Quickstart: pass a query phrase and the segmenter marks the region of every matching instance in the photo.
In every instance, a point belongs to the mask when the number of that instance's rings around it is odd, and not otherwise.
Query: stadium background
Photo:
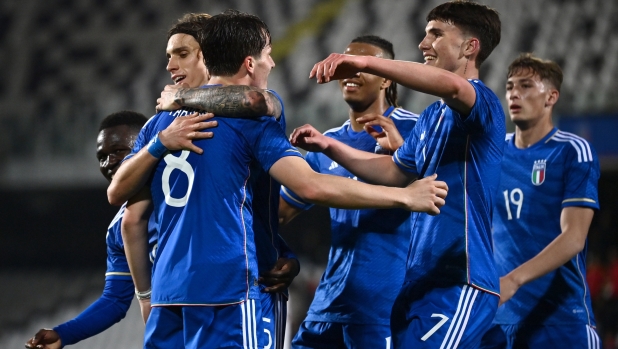
[[[132,0],[2,0],[0,8],[0,128],[0,348],[18,348],[40,327],[50,327],[71,318],[99,296],[104,281],[105,255],[105,230],[116,210],[107,204],[105,193],[106,183],[96,168],[95,139],[100,119],[112,112],[128,108],[152,116],[161,87],[171,82],[165,68],[166,29],[185,12],[204,12],[215,14],[231,7],[260,16],[269,25],[273,40],[273,57],[277,65],[270,76],[269,87],[280,93],[285,101],[289,132],[295,127],[309,122],[321,131],[340,125],[347,117],[347,109],[336,84],[317,85],[307,77],[312,65],[332,52],[341,52],[352,38],[361,34],[377,34],[394,42],[397,59],[419,61],[423,58],[417,46],[424,34],[425,14],[441,1],[353,0],[209,0]],[[506,65],[522,51],[532,51],[542,57],[558,61],[566,75],[555,119],[559,127],[589,139],[601,156],[602,176],[599,184],[601,211],[596,214],[589,236],[589,259],[596,267],[593,290],[601,334],[607,347],[615,347],[611,334],[617,331],[618,271],[616,216],[618,205],[618,139],[614,135],[618,121],[618,2],[602,0],[489,0],[483,2],[499,10],[503,22],[502,41],[481,69],[481,78],[503,99]],[[282,234],[301,259],[302,269],[292,288],[292,333],[302,319],[327,259],[329,240],[328,210],[316,207],[282,229]],[[107,332],[73,347],[77,348],[138,348],[142,331],[138,311],[132,307],[127,318]],[[436,98],[399,88],[399,102],[404,108],[418,113]]]

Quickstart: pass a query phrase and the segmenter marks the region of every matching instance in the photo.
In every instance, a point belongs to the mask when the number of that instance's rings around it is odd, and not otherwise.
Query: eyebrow
[[[432,28],[427,31],[428,34],[434,34],[434,35],[438,34],[442,34],[444,31],[442,29],[436,28]]]
[[[181,51],[190,51],[191,49],[190,47],[186,46],[180,46],[182,47],[175,48],[171,51],[172,55],[173,53],[177,53]],[[170,52],[166,52],[166,54],[170,54]]]

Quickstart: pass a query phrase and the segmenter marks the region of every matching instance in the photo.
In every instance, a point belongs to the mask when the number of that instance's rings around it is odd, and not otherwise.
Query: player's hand
[[[393,152],[399,148],[405,141],[397,129],[392,119],[378,114],[366,114],[356,119],[357,123],[364,125],[365,131],[373,137],[383,149]],[[374,128],[374,126],[379,126],[381,130]]]
[[[286,290],[300,271],[300,266],[298,260],[293,258],[279,258],[273,268],[269,271],[260,275],[258,282],[267,286],[262,292],[269,293],[273,293],[282,292]]]
[[[202,132],[202,130],[215,127],[218,125],[217,121],[206,121],[215,116],[211,113],[200,114],[194,113],[186,116],[178,117],[164,130],[160,132],[159,139],[168,150],[189,150],[201,155],[204,151],[193,144],[194,140],[213,138],[213,132]]]
[[[157,103],[156,110],[158,112],[164,110],[170,111],[180,109],[182,106],[175,102],[176,98],[176,94],[182,89],[189,88],[189,85],[183,83],[179,85],[166,85],[164,89],[161,93],[161,97],[157,99]]]
[[[151,300],[149,299],[141,299],[143,300],[138,300],[140,307],[141,313],[144,323],[146,323],[150,314],[151,310]]]
[[[36,333],[34,337],[27,341],[25,345],[26,348],[49,349],[58,349],[62,347],[61,340],[57,332],[51,329],[41,329]]]
[[[436,180],[437,174],[432,175],[415,181],[405,188],[408,192],[409,204],[407,208],[411,211],[420,212],[425,212],[431,215],[436,215],[440,213],[440,209],[445,203],[445,197],[447,196],[448,188],[447,184],[445,182]]]
[[[318,83],[327,83],[333,80],[337,80],[354,77],[357,73],[362,71],[366,66],[366,56],[361,56],[340,54],[336,53],[333,53],[324,60],[315,64],[310,73],[309,78],[313,78],[315,77]]]
[[[516,281],[507,274],[506,276],[500,277],[500,295],[499,306],[505,303],[512,298],[519,288],[520,287]]]
[[[315,152],[321,152],[328,148],[328,142],[329,138],[325,136],[314,128],[312,125],[307,124],[302,126],[295,129],[290,136],[290,141],[292,145],[296,146],[308,151]]]

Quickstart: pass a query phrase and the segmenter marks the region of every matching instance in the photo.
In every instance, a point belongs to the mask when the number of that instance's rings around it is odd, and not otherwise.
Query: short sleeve
[[[110,225],[106,236],[107,252],[107,269],[105,275],[107,279],[131,279],[131,276],[126,256],[122,242],[121,229],[122,216],[126,207],[123,206],[118,213]]]
[[[393,156],[393,160],[395,163],[402,171],[412,173],[418,176],[418,171],[416,165],[416,145],[418,141],[419,137],[417,133],[418,127],[415,127],[410,134],[410,136],[406,138],[403,145],[396,150]]]
[[[564,176],[565,184],[564,196],[562,203],[562,208],[571,206],[586,207],[594,209],[599,209],[598,194],[598,180],[600,175],[600,171],[598,159],[594,150],[585,140],[581,140],[572,147],[568,147],[569,153],[566,159],[567,163],[565,166],[566,171]]]
[[[494,92],[478,80],[469,80],[469,83],[472,85],[476,92],[476,99],[474,105],[471,110],[469,115],[464,118],[457,111],[453,110],[454,115],[458,115],[463,122],[464,127],[468,133],[473,134],[487,133],[495,126],[494,118],[499,118],[504,121],[505,116],[499,99]]]
[[[281,186],[280,195],[288,204],[298,209],[307,210],[313,206],[313,204],[305,201],[287,187]],[[319,153],[312,152],[308,152],[305,159],[311,168],[316,172],[320,173],[319,167],[319,163],[318,159]]]
[[[304,157],[296,148],[292,146],[278,122],[271,117],[264,116],[259,119],[260,124],[255,126],[260,127],[262,131],[261,134],[255,135],[255,141],[253,150],[255,158],[261,165],[264,171],[268,172],[274,163],[284,157],[291,156]]]

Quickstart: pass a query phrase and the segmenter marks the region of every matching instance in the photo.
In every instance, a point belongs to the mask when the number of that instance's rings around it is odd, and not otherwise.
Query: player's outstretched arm
[[[305,201],[326,206],[349,209],[370,208],[403,208],[411,211],[424,212],[436,215],[440,212],[439,208],[444,205],[444,200],[448,189],[446,183],[435,180],[435,175],[416,181],[405,188],[397,188],[371,185],[347,178],[320,174],[313,171],[303,158],[290,156],[279,159],[268,172],[280,183],[290,189]]]
[[[356,149],[324,135],[308,124],[295,129],[290,137],[290,142],[294,145],[311,152],[321,152],[360,178],[370,183],[392,186],[397,186],[401,187],[410,183],[414,178],[412,174],[402,171],[393,161],[391,156],[371,153]]]
[[[392,119],[378,114],[367,114],[355,119],[358,123],[363,125],[365,131],[372,136],[383,149],[393,152],[397,150],[404,143],[404,139],[399,132]],[[378,126],[383,130],[378,131],[374,126]]]
[[[188,107],[207,111],[219,115],[230,117],[243,117],[247,118],[268,115],[278,118],[281,116],[282,108],[281,102],[275,95],[268,91],[251,86],[237,85],[203,88],[190,88],[186,85],[167,85],[161,94],[161,96],[157,101],[157,111],[164,110],[174,110],[184,107]]]
[[[474,105],[476,97],[476,91],[466,79],[456,74],[443,69],[430,66],[419,63],[379,58],[374,56],[357,56],[333,53],[323,61],[316,63],[310,73],[310,78],[316,78],[318,83],[325,83],[335,80],[351,77],[358,72],[364,72],[383,77],[417,91],[441,97],[448,106],[467,116]]]
[[[133,196],[144,186],[161,157],[165,155],[165,150],[189,150],[202,155],[203,150],[193,144],[194,140],[213,138],[213,132],[203,132],[203,130],[218,126],[216,121],[207,121],[215,115],[211,113],[202,114],[194,113],[189,115],[175,118],[171,124],[157,135],[161,144],[155,144],[154,140],[143,148],[134,156],[124,161],[117,171],[107,191],[110,204],[120,206]],[[162,147],[160,152],[155,148]]]
[[[588,232],[594,213],[593,209],[581,207],[566,207],[562,209],[560,221],[562,233],[558,236],[537,255],[512,271],[508,274],[500,278],[500,305],[508,301],[517,291],[522,286],[558,268],[582,251],[585,245]]]
[[[128,201],[125,210],[122,221],[121,229],[124,246],[128,264],[135,287],[136,292],[145,293],[151,290],[151,269],[149,261],[148,247],[148,223],[149,217],[152,211],[152,200],[149,187],[144,187],[140,192]],[[150,312],[150,296],[139,300],[144,322],[146,322]]]

